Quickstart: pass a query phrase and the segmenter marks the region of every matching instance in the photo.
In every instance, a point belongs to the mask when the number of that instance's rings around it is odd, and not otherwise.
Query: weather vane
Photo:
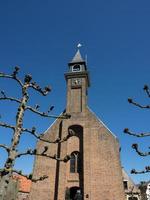
[[[82,44],[78,43],[77,48],[83,47],[82,46]]]

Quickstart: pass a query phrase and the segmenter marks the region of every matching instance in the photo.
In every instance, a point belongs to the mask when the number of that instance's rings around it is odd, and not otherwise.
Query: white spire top
[[[82,44],[78,43],[77,47],[79,48],[82,47]]]

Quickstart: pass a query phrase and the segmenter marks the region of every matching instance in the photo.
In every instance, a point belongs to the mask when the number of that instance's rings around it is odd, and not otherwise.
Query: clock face
[[[76,87],[81,86],[82,80],[81,78],[73,78],[71,83],[73,87]]]

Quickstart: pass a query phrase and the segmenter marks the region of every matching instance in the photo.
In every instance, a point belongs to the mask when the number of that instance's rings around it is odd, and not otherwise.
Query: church
[[[52,155],[56,154],[58,158],[63,158],[67,155],[71,155],[69,162],[61,162],[51,159],[43,157],[36,157],[35,160],[33,172],[33,177],[39,177],[45,175],[49,177],[42,181],[36,183],[32,183],[29,199],[32,200],[87,200],[126,200],[123,182],[122,169],[120,160],[119,145],[118,139],[116,137],[98,117],[92,111],[88,106],[87,102],[88,98],[88,89],[90,86],[90,79],[86,61],[82,57],[79,50],[77,50],[76,54],[68,65],[68,70],[65,75],[67,90],[67,96],[65,112],[72,116],[68,119],[63,119],[59,118],[48,128],[43,137],[48,140],[56,140],[58,137],[62,139],[67,135],[70,130],[74,132],[74,135],[62,143],[56,144],[48,144],[41,141],[37,142],[37,149],[42,151],[45,145],[49,145],[48,154]]]

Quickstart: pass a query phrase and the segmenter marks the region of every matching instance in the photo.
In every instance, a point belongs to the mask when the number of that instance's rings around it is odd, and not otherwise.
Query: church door
[[[68,189],[67,187],[66,194],[65,200],[82,200],[83,199],[82,196],[81,188],[77,187],[72,187]]]
[[[138,198],[136,197],[129,197],[128,200],[138,200]]]

